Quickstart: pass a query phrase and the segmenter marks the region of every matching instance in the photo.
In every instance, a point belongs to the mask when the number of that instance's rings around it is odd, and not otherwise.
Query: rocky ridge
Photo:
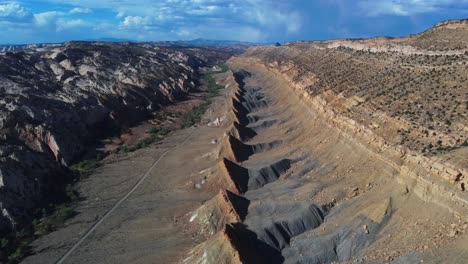
[[[419,53],[408,53],[405,48],[388,50],[372,50],[374,39],[362,41],[347,41],[356,45],[351,49],[349,45],[344,48],[341,41],[327,41],[328,48],[316,48],[323,43],[291,43],[281,47],[252,47],[240,58],[260,64],[286,79],[317,113],[329,120],[329,124],[337,128],[350,138],[358,139],[366,149],[371,149],[402,170],[402,174],[406,174],[424,184],[416,189],[423,198],[431,188],[441,188],[445,190],[440,200],[450,200],[464,210],[467,200],[464,191],[467,184],[468,167],[465,159],[467,151],[467,118],[468,82],[466,75],[468,57],[466,53],[468,38],[464,38],[464,47],[448,51],[430,51]],[[467,20],[445,22],[425,32],[399,41],[421,51],[422,47],[414,40],[422,38],[429,39],[428,35],[438,31],[437,40],[440,41],[440,31],[446,30],[453,34],[453,29],[463,36],[468,32]],[[435,184],[440,179],[455,185],[452,187]]]

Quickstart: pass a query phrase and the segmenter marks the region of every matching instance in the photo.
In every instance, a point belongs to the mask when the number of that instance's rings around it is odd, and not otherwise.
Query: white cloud
[[[246,41],[266,41],[279,35],[288,37],[299,33],[303,27],[302,9],[297,4],[298,0],[279,1],[275,0],[97,0],[40,0],[46,2],[45,6],[60,6],[63,11],[63,6],[72,5],[72,9],[65,12],[51,11],[34,14],[30,14],[32,26],[44,30],[64,32],[75,28],[88,26],[90,31],[101,32],[101,34],[152,40],[164,39],[195,38],[240,39]],[[76,15],[89,13],[94,11],[95,15],[87,17],[91,21],[78,20]],[[97,16],[98,11],[113,12],[114,16]],[[18,4],[17,9],[22,8]]]
[[[123,18],[125,17],[125,12],[121,10],[120,12],[119,10],[116,16],[116,18],[120,18],[118,19]]]
[[[271,5],[270,6],[266,5],[262,2],[257,0],[252,0],[252,7],[247,10],[243,10],[246,17],[251,20],[263,26],[269,27],[270,29],[275,28],[282,27],[286,29],[286,33],[293,34],[299,32],[301,28],[302,24],[302,19],[298,11],[286,11],[281,9],[277,6]]]
[[[186,12],[189,14],[201,16],[210,15],[212,15],[219,11],[220,11],[221,8],[218,6],[213,5],[209,5],[207,6],[203,6],[197,7],[193,9],[188,9]]]
[[[242,37],[248,37],[248,31],[252,36],[252,40],[256,40],[260,37],[265,38],[278,34],[285,35],[291,35],[299,33],[303,26],[302,11],[296,0],[281,1],[271,0],[160,0],[156,1],[142,0],[80,0],[78,4],[77,0],[46,0],[51,2],[77,5],[83,8],[103,8],[115,11],[115,18],[120,20],[118,27],[121,30],[138,30],[138,33],[144,35],[145,31],[165,30],[174,37],[180,36],[174,32],[180,32],[184,29],[202,26],[209,27],[211,31],[216,27],[224,27],[222,31],[234,36],[232,27],[247,29]]]
[[[85,14],[92,13],[92,9],[88,8],[85,8],[78,7],[71,9],[69,12],[69,13],[74,14]]]
[[[187,29],[180,29],[176,31],[174,30],[171,32],[174,33],[179,37],[183,39],[186,39],[197,38],[198,36],[189,30]]]
[[[67,13],[55,11],[48,11],[50,12],[46,12],[35,14],[34,13],[35,24],[42,27],[47,26],[47,27],[51,26],[56,25],[57,20],[62,16],[63,16]]]
[[[368,16],[388,15],[409,16],[415,14],[425,13],[438,11],[446,9],[451,9],[453,5],[468,4],[468,0],[382,0],[376,1],[360,0],[359,6]]]
[[[0,21],[22,22],[26,22],[30,20],[32,17],[32,13],[28,10],[17,3],[9,3],[5,4],[0,4]]]
[[[34,14],[34,25],[35,27],[58,32],[69,30],[75,28],[85,27],[89,26],[90,28],[94,27],[88,23],[84,20],[80,19],[71,19],[67,17],[67,13],[63,12],[54,11],[45,12]]]
[[[127,16],[126,18],[125,16],[123,23],[122,21],[122,26],[127,27],[136,27],[145,26],[151,23],[151,18],[147,16],[143,17],[139,16]]]
[[[62,31],[74,28],[85,27],[89,26],[87,22],[81,19],[75,19],[69,20],[61,19],[57,21],[56,28],[57,31]]]
[[[120,28],[123,29],[127,29],[136,28],[145,29],[147,30],[156,27],[160,23],[166,20],[167,19],[164,15],[160,14],[157,16],[126,16],[122,22],[120,24]]]

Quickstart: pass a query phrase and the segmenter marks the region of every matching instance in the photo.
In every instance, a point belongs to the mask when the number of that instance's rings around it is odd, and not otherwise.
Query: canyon
[[[99,139],[124,131],[137,123],[147,119],[164,106],[172,104],[185,98],[189,91],[194,90],[198,85],[201,68],[215,64],[228,58],[237,52],[228,47],[164,47],[151,44],[70,42],[63,44],[28,46],[28,50],[16,52],[7,52],[0,57],[0,206],[2,213],[0,217],[0,233],[4,235],[24,228],[40,209],[64,196],[65,186],[74,178],[68,168],[81,159],[87,158],[89,147],[93,147]]]
[[[8,188],[17,188],[37,200],[40,191],[50,192],[53,187],[40,185],[45,176],[49,181],[60,182],[60,170],[70,165],[84,151],[87,139],[100,134],[89,129],[130,127],[165,105],[176,104],[188,92],[208,84],[198,76],[200,69],[227,60],[228,71],[210,74],[220,89],[199,124],[175,131],[159,142],[128,153],[111,153],[100,161],[101,167],[73,186],[84,198],[74,204],[77,214],[62,227],[37,239],[31,244],[32,253],[23,263],[366,263],[465,263],[468,256],[468,130],[468,19],[443,22],[424,32],[406,37],[298,42],[275,46],[254,46],[241,53],[237,47],[228,51],[209,48],[202,52],[129,43],[106,46],[109,58],[125,54],[131,63],[118,68],[114,60],[100,69],[113,72],[104,83],[94,67],[105,62],[100,44],[72,43],[43,53],[41,59],[34,59],[36,53],[7,53],[0,65],[13,65],[0,68],[4,98],[1,102],[3,135],[2,150],[2,207],[5,222],[13,223],[20,213],[17,204],[33,209],[34,204],[6,197]],[[40,184],[24,180],[31,175],[24,164],[40,164],[34,174]],[[77,67],[75,49],[88,51]],[[34,83],[43,83],[42,88],[34,92]],[[38,101],[21,99],[26,95]],[[113,83],[111,88],[102,84]]]

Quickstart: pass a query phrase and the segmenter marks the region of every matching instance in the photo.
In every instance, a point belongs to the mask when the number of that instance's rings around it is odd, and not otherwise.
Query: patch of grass
[[[66,221],[67,220],[76,215],[76,213],[69,203],[66,203],[51,207],[48,209],[43,208],[39,214],[40,216],[34,219],[31,225],[27,226],[13,234],[0,240],[0,263],[15,264],[19,262],[31,253],[29,244],[36,238],[47,234],[63,226]],[[71,201],[72,198],[68,197]]]
[[[76,212],[70,206],[66,204],[61,204],[63,205],[56,206],[52,213],[53,214],[48,215],[44,214],[42,218],[33,220],[33,224],[36,235],[43,235],[55,230],[60,227],[64,225],[65,221],[76,215]]]
[[[157,142],[161,140],[171,132],[174,131],[170,128],[164,127],[152,127],[151,129],[146,132],[150,134],[150,136],[141,140],[134,146],[130,147],[125,145],[121,147],[117,150],[121,153],[125,153],[132,152],[138,149],[146,147],[153,143]]]
[[[29,243],[25,241],[21,241],[18,246],[15,247],[14,251],[10,254],[8,256],[8,264],[13,264],[20,263],[20,261],[30,254],[30,249],[28,245]]]
[[[140,140],[134,148],[133,150],[134,150],[146,147],[153,143],[157,141],[157,137],[152,136],[141,140]]]
[[[125,145],[121,147],[120,146],[119,151],[121,153],[127,153],[131,151],[131,149],[127,146]]]
[[[226,64],[222,63],[217,65],[221,70],[208,71],[203,75],[209,75],[223,73],[228,71],[229,69],[229,68]]]
[[[150,137],[141,140],[133,147],[128,150],[133,151],[134,151],[138,149],[146,147],[153,143],[157,142],[161,140],[171,132],[172,132],[172,129],[164,127],[152,127],[148,132],[150,135]]]
[[[85,176],[90,174],[96,169],[99,167],[98,159],[93,159],[95,160],[84,160],[78,163],[71,166],[70,168],[73,172],[77,173],[81,176]]]
[[[214,79],[213,74],[221,73],[218,71],[216,72],[210,72],[203,75],[203,79],[205,83],[207,90],[207,95],[203,98],[204,102],[199,105],[194,107],[191,112],[187,114],[182,117],[182,127],[185,128],[190,127],[200,122],[203,115],[209,107],[211,103],[211,98],[219,95],[219,91],[223,88],[223,86],[216,84],[216,80]],[[223,70],[220,72],[225,72],[230,69],[224,64],[220,64],[219,67]]]
[[[221,72],[223,73],[228,71],[229,69],[229,68],[226,64],[223,63],[218,65],[221,69],[222,71]]]
[[[81,198],[79,194],[76,190],[74,190],[72,185],[70,183],[68,186],[67,184],[65,191],[67,197],[69,201],[69,202],[73,203],[81,200]]]
[[[200,122],[203,115],[205,113],[209,106],[211,102],[209,101],[205,101],[199,105],[195,106],[190,113],[187,114],[182,117],[182,127],[185,128],[190,127]]]
[[[159,136],[163,137],[169,134],[172,130],[168,128],[164,127],[152,127],[148,132],[152,135]]]

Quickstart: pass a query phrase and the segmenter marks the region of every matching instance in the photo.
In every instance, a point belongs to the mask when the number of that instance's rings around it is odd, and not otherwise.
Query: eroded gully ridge
[[[295,188],[289,184],[272,186],[283,178],[298,180],[315,166],[313,162],[300,147],[293,148],[291,143],[298,135],[293,131],[298,122],[291,119],[283,107],[278,105],[277,101],[263,93],[261,88],[246,83],[252,74],[243,70],[233,73],[237,86],[233,93],[230,105],[229,115],[232,123],[220,145],[219,156],[219,176],[223,178],[220,184],[221,191],[192,214],[190,221],[197,225],[200,234],[205,235],[207,240],[192,250],[183,262],[188,263],[283,263],[285,260],[282,254],[289,248],[291,238],[318,227],[322,223],[329,208],[304,201],[285,201],[279,196]],[[291,169],[299,165],[302,169],[297,170]],[[270,187],[282,189],[273,192]]]

